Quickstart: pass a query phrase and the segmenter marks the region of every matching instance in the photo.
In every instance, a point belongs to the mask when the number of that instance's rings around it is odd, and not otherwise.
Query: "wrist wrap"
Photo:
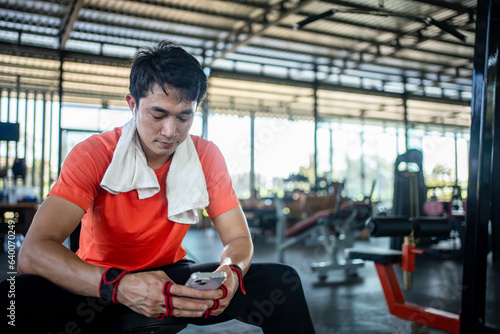
[[[246,293],[243,282],[243,274],[242,270],[238,265],[232,264],[228,266],[232,271],[236,272],[238,276],[239,284],[240,289],[244,296]]]
[[[99,294],[101,298],[108,301],[112,301],[113,303],[118,304],[118,302],[116,298],[117,288],[120,281],[125,275],[130,273],[129,271],[121,269],[113,268],[108,268],[103,274],[100,283],[99,290]]]

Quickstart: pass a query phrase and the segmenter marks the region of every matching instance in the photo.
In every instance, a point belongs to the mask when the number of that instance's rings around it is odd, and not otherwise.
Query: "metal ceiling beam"
[[[362,42],[371,43],[375,47],[386,46],[391,47],[395,46],[385,43],[380,43],[368,40],[361,40]],[[452,57],[458,57],[454,54],[450,54],[425,50],[420,50],[421,52]],[[323,44],[319,44],[312,42],[308,42],[308,44],[321,47],[328,47],[334,49],[345,51],[345,50],[338,47],[332,46],[327,46]],[[127,27],[123,26],[114,24],[108,24],[111,26],[131,30],[136,30],[139,28]],[[192,35],[184,34],[176,32],[176,36],[191,38],[193,37]],[[423,63],[441,66],[447,66],[447,64],[438,63],[434,63],[422,61]],[[293,42],[293,39],[286,39],[275,37],[271,37],[274,39],[280,40],[288,42]],[[80,19],[80,21],[90,23],[102,23],[85,19]],[[83,32],[95,34],[99,34],[107,36],[113,35],[109,33],[104,34],[93,32],[81,31]],[[307,29],[309,30],[303,29],[312,33],[321,34],[326,34],[324,33],[313,30]],[[168,34],[168,31],[152,30],[152,32]],[[334,35],[342,38],[350,39],[350,36],[338,35]],[[216,30],[210,26],[200,26],[199,27]],[[282,49],[278,51],[293,53],[293,51]],[[216,40],[205,39],[205,41],[210,41],[215,44],[218,41]],[[441,42],[457,45],[458,43],[451,42],[445,41]],[[131,13],[122,13],[125,15],[129,15],[137,17]],[[129,34],[128,38],[137,38],[130,35]],[[359,52],[355,50],[351,50],[355,54]],[[122,35],[118,35],[115,37],[125,37]],[[288,26],[279,25],[279,26],[289,28]],[[372,54],[374,53],[364,52],[367,54]],[[274,49],[271,47],[267,47],[265,48]],[[114,43],[107,42],[105,43],[112,44]],[[311,55],[311,54],[312,53],[305,53]],[[120,45],[118,42],[116,45]]]
[[[456,1],[430,0],[413,0],[414,2],[418,2],[428,4],[434,6],[443,8],[453,10],[460,14],[472,12],[472,8],[469,8],[461,4],[460,2]]]
[[[346,61],[353,61],[358,63],[354,68],[358,68],[363,63],[368,63],[366,62],[362,62],[355,60],[351,60],[352,55],[356,54],[367,53],[368,50],[375,45],[377,48],[377,44],[374,44],[358,51],[351,51],[351,54],[343,58]],[[429,37],[416,41],[413,45],[403,47],[406,49],[416,50],[422,52],[429,52],[425,50],[416,49],[416,46],[425,40],[433,40]],[[398,39],[410,34],[411,33],[417,33],[422,31],[426,29],[426,27],[409,32],[402,32],[393,40],[398,40]],[[382,54],[376,56],[380,57],[390,57],[395,56],[400,49],[396,48],[394,51],[387,54]],[[448,56],[453,57],[453,55],[444,54],[440,53],[430,52],[430,53],[444,56]],[[441,64],[444,68],[454,68],[458,66],[452,66]],[[450,19],[461,14],[456,14],[447,19]],[[387,46],[387,45],[380,43],[379,42],[378,46]],[[376,64],[375,60],[373,60],[372,63]],[[463,64],[461,66],[465,66],[468,64]],[[443,72],[442,69],[438,74]],[[391,47],[396,47],[394,46],[388,45]],[[332,2],[338,2],[337,0]],[[343,3],[345,1],[339,1]]]
[[[380,31],[386,33],[391,33],[398,36],[402,36],[402,34],[407,35],[409,34],[400,30],[396,30],[379,26],[362,23],[354,22],[339,18],[337,15],[332,18],[324,18],[323,20],[329,21],[331,22],[344,24],[355,28],[359,28],[359,27],[372,30]],[[457,41],[449,40],[436,39],[437,42],[448,44],[465,47],[470,47],[472,50],[474,46],[470,44],[465,44]],[[301,31],[317,32],[316,30],[312,29],[302,28]],[[366,42],[375,43],[381,43],[375,41],[365,40]],[[305,17],[311,14],[303,13],[299,13]],[[419,31],[415,31],[411,33],[415,33]],[[326,32],[318,32],[324,34]],[[282,26],[283,27],[289,27],[287,26]],[[427,26],[423,28],[424,30]]]
[[[182,10],[192,14],[192,12],[202,14],[216,16],[219,18],[231,19],[236,21],[247,20],[246,16],[235,14],[229,14],[214,10],[201,10],[189,6],[185,6],[175,3],[170,3],[154,0],[148,0],[146,3],[142,1],[126,1],[132,4],[153,5],[165,8],[168,8]],[[165,22],[164,18],[159,17],[153,14],[138,13],[129,11],[125,8],[116,9],[99,6],[98,4],[90,3],[85,3],[83,9],[88,10],[93,10],[99,12],[115,14],[119,14],[131,16],[163,22]],[[173,21],[169,19],[169,23],[187,24],[185,22]]]
[[[239,29],[231,31],[229,35],[225,39],[218,41],[224,43],[224,47],[231,44],[230,48],[222,50],[220,54],[214,57],[207,65],[207,67],[211,67],[214,61],[224,58],[228,53],[234,52],[238,48],[251,42],[256,37],[260,36],[268,29],[280,23],[283,19],[296,12],[308,4],[315,0],[302,0],[293,7],[286,9],[286,4],[292,1],[288,0],[282,0],[282,1],[271,7],[267,10],[257,17],[246,22],[246,24]],[[279,9],[282,13],[278,18],[268,23],[267,15],[273,10],[276,10]],[[259,30],[253,31],[253,24],[261,24],[262,26]],[[245,38],[241,40],[239,38],[242,34],[246,34]]]
[[[460,14],[472,12],[473,8],[469,8],[460,4],[458,1],[431,0],[413,0],[411,1],[424,3],[443,8],[453,10]],[[369,11],[376,11],[380,8],[369,6],[361,5],[354,3],[349,2],[351,1],[339,0],[320,0],[321,2],[353,8],[358,10]]]
[[[386,66],[384,67],[406,71],[419,72],[423,75],[428,74],[427,72],[409,67],[399,66],[396,67]],[[266,47],[256,46],[254,48],[260,48],[267,49],[279,52],[292,53],[294,52],[286,49],[276,47],[264,46]],[[77,29],[73,31],[105,36],[113,36],[123,38],[123,35],[115,35],[108,33],[81,31]],[[447,64],[418,60],[419,63],[435,66],[450,66]],[[299,62],[293,59],[268,56],[261,56],[264,58],[294,62]],[[426,53],[453,57],[457,57],[454,55],[431,52],[424,50],[418,50],[425,53]],[[313,57],[325,57],[325,55],[305,51],[304,54]],[[93,40],[92,42],[123,46],[123,44],[104,41]],[[327,47],[324,45],[310,42],[308,44],[320,47]],[[272,39],[289,42],[292,40],[272,37]],[[332,46],[331,49],[335,49],[339,51],[346,51],[343,49]],[[189,35],[181,34],[177,34],[178,36],[185,37],[192,37]],[[416,61],[407,58],[399,57],[400,59],[410,61]],[[376,62],[371,62],[367,61],[362,64],[368,64],[372,63],[378,65]],[[253,56],[252,54],[244,53],[239,54]],[[366,52],[365,55],[375,55],[375,54]],[[136,38],[131,35],[127,38]],[[384,46],[395,47],[393,46],[384,44]],[[356,62],[356,60],[348,60],[351,62]],[[357,51],[353,51],[353,55],[357,53]],[[116,25],[112,25],[115,27],[120,27]],[[215,43],[215,39],[211,41]],[[310,63],[312,67],[314,63]],[[388,75],[387,73],[380,73]],[[77,37],[75,40],[79,40]],[[79,39],[83,41],[85,39]],[[397,75],[396,73],[391,75]],[[134,47],[129,45],[127,46]]]
[[[150,19],[154,19],[159,20],[156,17],[149,15],[147,17],[144,15],[125,11],[121,10],[120,11],[107,8],[102,8],[95,6],[91,6],[85,5],[84,9],[92,9],[99,10],[115,14],[132,16],[133,17],[141,17]],[[375,47],[386,46],[394,47],[394,45],[387,45],[386,43],[380,44],[375,43],[375,45],[373,41],[364,41],[368,43],[372,43]],[[365,6],[361,6],[353,5],[354,8],[365,9],[374,9],[374,8]],[[181,9],[185,9],[186,6],[182,7],[171,5],[164,5],[169,7]],[[345,1],[329,1],[333,3],[345,5]],[[239,18],[228,15],[221,15],[224,17],[233,19],[237,20]],[[434,54],[439,54],[433,51],[423,50],[419,51]],[[275,7],[264,6],[254,6],[260,8],[267,8],[269,13],[269,8],[273,8]],[[203,27],[209,29],[215,29],[211,26],[206,26],[198,25],[196,26]],[[451,54],[440,54],[445,56],[455,57],[457,55]],[[430,63],[440,66],[447,66],[446,64],[438,63]],[[147,2],[151,4],[156,4],[158,1],[151,1]],[[192,10],[198,13],[205,13],[205,11]],[[403,36],[405,34],[399,31],[399,36]],[[135,28],[123,27],[119,27],[126,29],[133,29]],[[352,51],[352,54],[357,54],[359,51]],[[349,36],[339,36],[342,37],[349,38]],[[178,21],[177,23],[182,24],[183,22]],[[363,51],[367,54],[374,54]],[[93,23],[90,21],[83,20],[90,23]],[[192,36],[186,35],[186,37],[194,37]],[[247,4],[244,0],[242,3]],[[443,42],[448,43],[447,40]],[[451,44],[457,44],[455,43],[451,42]],[[325,47],[324,44],[320,46]],[[216,43],[213,40],[212,43]],[[453,66],[454,69],[457,66]],[[160,31],[157,32],[161,33]]]
[[[321,2],[336,5],[353,8],[358,10],[369,11],[376,11],[380,9],[377,7],[367,6],[354,3],[348,1],[338,0],[320,0]]]
[[[351,22],[343,20],[335,19],[330,20],[357,27],[363,27],[368,29],[372,29],[395,34],[402,37],[403,32],[384,28],[360,24],[355,24]],[[158,20],[160,19],[153,16],[144,17],[146,15],[138,15],[135,13],[124,11],[118,11],[102,8],[92,7],[85,5],[84,9],[98,10],[118,15],[124,15]],[[440,40],[438,42],[454,45],[472,48],[474,46],[452,41]],[[102,24],[107,24],[114,27],[119,27],[123,29],[136,29],[138,28],[121,26],[107,22],[98,22]],[[207,29],[219,30],[210,25],[202,25],[200,24],[195,26]],[[237,20],[241,20],[241,18],[227,15],[220,15],[226,18]],[[386,45],[386,44],[363,39],[362,41],[369,43],[375,43],[378,45]],[[84,18],[80,18],[80,21],[90,23],[95,23],[99,21],[91,21]],[[169,20],[169,23],[185,24],[181,21]],[[350,36],[334,35],[335,36],[348,39],[352,39]],[[325,33],[316,31],[309,29],[303,29],[306,31],[317,33]],[[168,33],[168,32],[157,30],[152,30],[158,33]],[[287,26],[277,25],[281,27],[290,28]],[[187,37],[194,37],[190,35],[184,35]],[[198,13],[205,13],[203,12],[194,11]],[[431,51],[427,51],[425,52],[436,53]],[[183,35],[180,34],[176,32],[176,35]],[[456,55],[448,55],[452,57]],[[307,15],[302,13],[301,13],[301,15]]]
[[[62,20],[60,28],[59,37],[59,50],[64,50],[66,43],[70,37],[70,34],[77,19],[80,11],[83,6],[84,0],[73,0],[69,3],[67,13]]]
[[[445,2],[440,0],[413,0],[416,1],[420,1],[428,3],[432,3],[432,4],[437,6],[438,3],[443,5],[442,7],[446,9],[451,9],[459,12],[446,20],[458,16],[464,13],[464,12],[469,13],[475,9],[470,8],[454,3]],[[348,7],[358,10],[368,12],[372,12],[370,11],[376,12],[381,9],[377,7],[366,6],[353,3],[348,1],[338,0],[320,0],[323,2],[328,3],[334,5],[338,5]],[[402,35],[401,34],[405,35],[409,34],[401,31],[396,34]],[[452,8],[448,8],[444,5],[448,4]],[[413,31],[409,33],[414,33],[417,31]],[[416,30],[420,31],[423,29],[418,29]],[[425,29],[426,27],[422,28]]]

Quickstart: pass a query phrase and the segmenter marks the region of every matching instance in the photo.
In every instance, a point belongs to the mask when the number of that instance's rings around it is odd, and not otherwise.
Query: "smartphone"
[[[214,290],[218,288],[226,278],[226,272],[193,272],[185,285],[189,287],[194,288],[200,290]]]

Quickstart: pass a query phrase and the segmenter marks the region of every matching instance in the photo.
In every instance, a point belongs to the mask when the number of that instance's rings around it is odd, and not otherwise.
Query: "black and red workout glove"
[[[170,291],[171,287],[175,284],[171,281],[166,281],[163,288],[163,293],[165,298],[165,302],[166,312],[161,316],[156,318],[159,320],[163,320],[165,317],[169,317],[173,315],[174,308],[173,307],[172,295],[171,295]]]
[[[119,303],[116,298],[117,288],[120,281],[125,275],[130,273],[129,271],[121,269],[113,268],[108,268],[103,274],[100,283],[99,290],[99,294],[101,298],[108,301],[112,301],[113,303],[117,304]]]

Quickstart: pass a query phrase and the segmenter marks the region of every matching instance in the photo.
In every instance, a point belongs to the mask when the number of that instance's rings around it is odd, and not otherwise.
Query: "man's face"
[[[131,95],[127,95],[127,101],[131,109],[135,111],[136,124],[140,142],[148,162],[148,166],[154,169],[157,169],[164,165],[170,156],[176,149],[187,137],[192,124],[197,105],[196,101],[189,101],[181,100],[176,88],[168,85],[165,86],[168,96],[159,86],[155,84],[152,89],[151,93],[141,99],[138,105],[135,100]]]

